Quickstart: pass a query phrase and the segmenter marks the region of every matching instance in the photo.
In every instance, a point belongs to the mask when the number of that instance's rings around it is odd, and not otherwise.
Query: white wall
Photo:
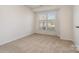
[[[32,11],[26,7],[24,6],[0,6],[0,45],[3,44],[5,44],[6,43],[20,38],[31,34],[33,33],[33,19],[34,21],[33,17],[34,15]]]
[[[63,39],[68,40],[72,40],[73,28],[73,23],[72,25],[73,19],[73,11],[72,6],[65,6],[61,8],[60,7],[58,14],[59,24],[60,22],[60,29],[59,27],[60,31],[60,38]]]

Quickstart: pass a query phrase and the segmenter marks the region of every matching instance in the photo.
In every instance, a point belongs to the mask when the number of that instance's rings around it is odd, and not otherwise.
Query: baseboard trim
[[[76,47],[76,50],[79,51],[79,48]]]
[[[18,40],[27,36],[29,36],[33,34],[32,32],[31,34],[23,35],[11,40],[10,40],[0,43],[0,47],[1,46],[8,43],[13,41]]]

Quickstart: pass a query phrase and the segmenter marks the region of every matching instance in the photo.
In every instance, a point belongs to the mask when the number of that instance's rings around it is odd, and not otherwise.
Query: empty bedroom
[[[78,34],[79,34],[76,30],[79,28],[79,26],[77,26],[75,25],[79,25],[78,23],[77,23],[79,18],[78,16],[79,12],[78,9],[79,11],[79,6],[65,5],[0,5],[0,53],[74,53],[79,52],[79,47],[78,49],[79,45],[78,47],[79,42],[78,38],[79,38]],[[74,27],[76,26],[76,28]]]

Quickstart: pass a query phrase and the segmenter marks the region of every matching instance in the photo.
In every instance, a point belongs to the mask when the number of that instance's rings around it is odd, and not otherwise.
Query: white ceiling
[[[34,12],[40,12],[41,11],[57,10],[63,7],[69,7],[69,6],[66,6],[66,5],[27,5],[27,7],[31,8]],[[70,7],[72,7],[70,6]]]
[[[38,8],[42,5],[28,5],[28,7],[32,9]]]
[[[30,8],[35,12],[43,11],[47,10],[51,10],[59,8],[61,6],[53,5],[28,5],[26,6]]]

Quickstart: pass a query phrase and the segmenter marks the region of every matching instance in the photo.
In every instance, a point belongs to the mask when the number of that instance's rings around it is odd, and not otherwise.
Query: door
[[[76,47],[79,48],[79,6],[74,6],[74,11],[73,9],[74,13],[73,12],[74,16],[74,20],[73,21],[74,25],[73,29],[74,27],[74,39]]]
[[[55,35],[56,35],[56,27],[55,29],[56,25],[55,27],[56,23],[56,11],[48,11],[46,12],[47,11],[38,13],[39,17],[38,16],[39,19],[38,24],[39,22],[38,29],[38,33],[44,34]]]

